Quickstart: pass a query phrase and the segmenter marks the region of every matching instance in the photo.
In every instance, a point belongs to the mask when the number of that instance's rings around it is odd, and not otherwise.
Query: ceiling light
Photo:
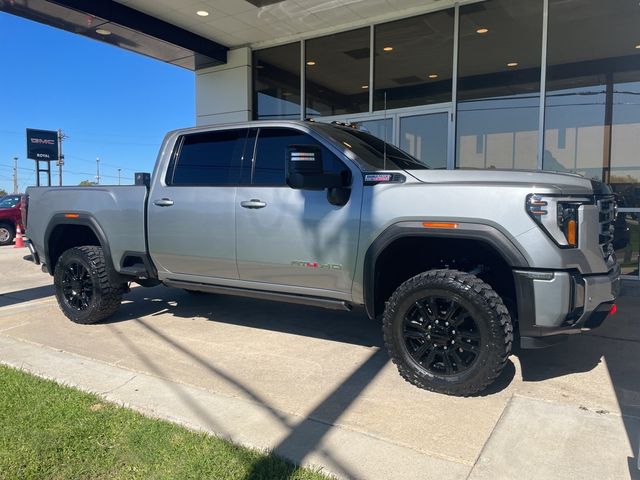
[[[509,67],[515,67],[519,65],[518,62],[511,62],[506,65]]]
[[[317,65],[316,64],[316,62],[312,60],[309,61],[308,62],[307,60],[306,65],[311,66]]]
[[[483,27],[476,29],[476,33],[480,34],[484,34],[489,32],[489,30],[490,29]]]
[[[640,49],[640,44],[637,44],[635,47],[635,49]]]
[[[195,13],[199,16],[204,17],[205,17],[209,15],[209,12],[204,10],[200,10]]]
[[[383,51],[388,52],[393,51],[393,47],[389,46],[385,46],[384,48],[383,46]]]
[[[361,88],[364,89],[368,89],[368,85],[362,85]]]
[[[112,33],[111,31],[106,29],[99,28],[95,30],[96,33],[100,35],[107,36],[111,34]]]
[[[429,79],[434,79],[438,78],[438,74],[431,74],[429,75],[428,76]]]

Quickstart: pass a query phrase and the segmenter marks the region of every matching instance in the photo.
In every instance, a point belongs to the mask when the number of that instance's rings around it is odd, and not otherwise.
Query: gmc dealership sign
[[[27,158],[43,161],[56,161],[58,158],[57,131],[51,131],[31,129],[26,129],[27,139]]]

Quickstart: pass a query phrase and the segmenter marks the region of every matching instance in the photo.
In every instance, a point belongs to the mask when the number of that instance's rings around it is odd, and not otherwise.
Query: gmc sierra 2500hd
[[[498,377],[511,351],[514,327],[518,328],[522,347],[539,347],[599,325],[613,308],[620,281],[612,243],[616,204],[610,186],[572,174],[487,170],[435,170],[372,135],[349,126],[303,121],[276,121],[184,129],[170,132],[163,141],[152,176],[141,186],[28,188],[27,234],[35,262],[54,277],[57,300],[64,314],[75,323],[91,324],[107,318],[117,310],[130,282],[268,299],[346,310],[362,305],[371,319],[382,315],[384,342],[402,377],[418,387],[453,395],[469,395],[481,391]]]

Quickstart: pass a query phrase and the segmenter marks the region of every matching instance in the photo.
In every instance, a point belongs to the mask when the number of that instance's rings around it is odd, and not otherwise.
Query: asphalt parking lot
[[[0,361],[104,394],[148,413],[171,418],[256,447],[272,449],[299,462],[323,466],[327,471],[346,478],[491,478],[638,478],[638,453],[640,425],[640,298],[630,286],[618,303],[618,313],[597,330],[550,349],[516,352],[496,385],[482,395],[470,398],[453,398],[420,390],[402,381],[382,345],[380,326],[360,313],[344,313],[307,307],[216,295],[194,295],[161,286],[150,289],[132,288],[118,313],[106,323],[90,326],[74,325],[61,314],[53,297],[52,278],[24,259],[28,250],[0,247]],[[148,388],[131,387],[144,379]]]

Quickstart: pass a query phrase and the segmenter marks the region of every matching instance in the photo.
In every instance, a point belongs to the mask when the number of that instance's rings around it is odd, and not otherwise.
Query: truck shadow
[[[0,308],[21,303],[37,300],[52,296],[54,293],[54,289],[53,285],[45,285],[43,286],[35,287],[3,293],[0,293]]]
[[[203,317],[209,320],[264,330],[275,331],[376,348],[376,353],[322,401],[307,419],[291,429],[290,434],[275,448],[276,452],[295,460],[303,458],[303,454],[318,445],[331,426],[354,401],[389,360],[384,348],[379,321],[367,319],[364,312],[335,312],[317,308],[220,295],[194,295],[178,290],[157,287],[153,289],[136,288],[125,298],[130,301],[108,323],[132,320],[146,323],[148,330],[154,326],[146,318],[168,313],[181,318]],[[635,456],[628,459],[631,478],[638,478],[637,455],[639,445],[640,417],[640,323],[635,321],[634,312],[640,311],[640,298],[620,297],[618,314],[605,322],[601,328],[587,334],[572,337],[564,344],[542,350],[513,350],[521,363],[522,379],[525,383],[534,383],[593,370],[601,361],[605,363],[618,401],[627,435]],[[499,379],[480,395],[492,395],[510,386],[517,370],[510,360]],[[328,426],[323,430],[312,420],[319,415]],[[162,339],[175,347],[170,338]],[[189,355],[187,345],[180,348]]]

